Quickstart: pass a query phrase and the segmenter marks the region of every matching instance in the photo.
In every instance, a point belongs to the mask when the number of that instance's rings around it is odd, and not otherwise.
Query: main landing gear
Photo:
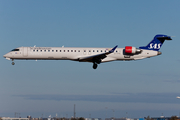
[[[93,64],[93,69],[97,69],[99,63],[100,64],[101,63],[101,59],[95,58],[94,57]]]
[[[98,66],[96,63],[93,63],[93,69],[96,69]]]

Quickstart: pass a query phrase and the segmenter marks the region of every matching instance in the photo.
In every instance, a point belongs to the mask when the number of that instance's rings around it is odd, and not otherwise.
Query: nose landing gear
[[[14,60],[13,58],[12,61],[12,65],[15,65]]]

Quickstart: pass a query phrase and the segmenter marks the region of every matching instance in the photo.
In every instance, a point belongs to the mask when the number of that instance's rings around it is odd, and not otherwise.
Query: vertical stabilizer
[[[159,50],[166,39],[167,40],[172,40],[170,36],[164,35],[156,35],[152,41],[146,46],[138,47],[141,49],[145,49],[150,50],[159,51]]]

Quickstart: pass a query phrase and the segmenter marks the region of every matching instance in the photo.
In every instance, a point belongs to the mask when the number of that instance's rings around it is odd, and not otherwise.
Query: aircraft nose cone
[[[7,54],[3,55],[4,58],[8,57],[7,56]]]
[[[11,57],[11,53],[8,53],[2,56],[5,58],[10,58]]]

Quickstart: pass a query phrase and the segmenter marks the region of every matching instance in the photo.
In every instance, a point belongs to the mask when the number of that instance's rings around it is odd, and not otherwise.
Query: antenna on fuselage
[[[33,46],[36,47],[36,45]]]
[[[64,45],[61,47],[64,48]]]

